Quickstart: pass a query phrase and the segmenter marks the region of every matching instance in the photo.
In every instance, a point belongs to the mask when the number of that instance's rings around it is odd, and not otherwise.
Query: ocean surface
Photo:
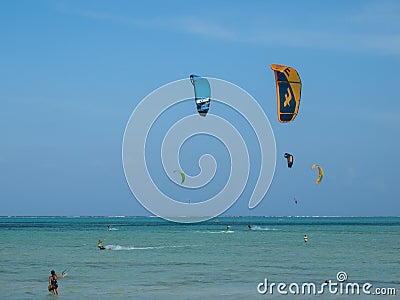
[[[400,217],[359,218],[351,217],[221,217],[197,224],[178,224],[150,217],[0,217],[0,299],[55,299],[47,290],[48,278],[52,269],[59,273],[67,269],[68,276],[59,280],[60,299],[289,299],[315,299],[319,298],[336,299],[399,299],[400,291]],[[347,280],[341,283],[371,284],[369,296],[329,292],[326,286],[323,295],[295,294],[287,287],[291,284],[292,290],[305,283],[313,283],[319,288],[326,279],[338,284],[337,272],[346,272]],[[280,294],[275,286],[271,293],[270,283],[285,283],[287,295]],[[100,238],[108,250],[100,251],[96,244]],[[396,291],[396,295],[376,295],[377,288],[385,293]],[[308,237],[308,243],[302,241],[305,233]],[[268,288],[265,293],[265,278]],[[111,231],[106,226],[111,224]]]

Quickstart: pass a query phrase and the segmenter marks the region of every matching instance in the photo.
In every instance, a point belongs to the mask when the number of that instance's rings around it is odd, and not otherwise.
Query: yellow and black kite
[[[292,122],[295,118],[297,116],[300,103],[301,93],[301,85],[302,87],[300,76],[294,68],[282,65],[276,64],[271,64],[271,68],[274,72],[275,76],[277,96],[277,104],[278,118],[279,122]]]

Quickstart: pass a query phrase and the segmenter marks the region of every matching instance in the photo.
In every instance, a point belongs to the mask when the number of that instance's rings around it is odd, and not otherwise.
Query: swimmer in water
[[[252,230],[252,229],[251,225],[248,225],[248,229],[251,230]]]

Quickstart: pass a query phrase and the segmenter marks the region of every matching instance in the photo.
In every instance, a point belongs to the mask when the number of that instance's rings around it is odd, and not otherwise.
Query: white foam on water
[[[186,245],[174,245],[156,246],[152,246],[134,247],[127,246],[113,245],[108,245],[104,247],[108,250],[120,251],[123,250],[143,250],[156,249],[175,248],[179,248],[186,247]]]

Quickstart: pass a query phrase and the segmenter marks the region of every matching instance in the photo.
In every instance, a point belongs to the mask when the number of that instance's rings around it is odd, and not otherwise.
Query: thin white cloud
[[[278,45],[302,48],[325,49],[356,52],[384,54],[391,54],[396,55],[400,54],[400,34],[355,34],[344,32],[338,32],[327,30],[290,30],[280,30],[279,33],[270,32],[266,32],[262,34],[257,33],[247,38],[248,42],[267,45]]]
[[[194,20],[189,20],[189,23],[186,19],[185,21],[185,25],[184,30],[190,33],[215,38],[227,40],[237,40],[237,39],[233,31],[230,30],[219,25],[213,24],[207,23],[209,24],[199,23],[198,21]]]
[[[386,111],[378,111],[370,112],[363,114],[362,113],[362,118],[369,122],[372,122],[380,126],[383,126],[389,129],[400,129],[400,121],[399,123],[400,117],[400,111],[390,110]]]
[[[64,13],[72,14],[93,19],[119,23],[131,26],[159,30],[165,30],[191,34],[209,38],[233,42],[246,43],[267,46],[274,46],[278,45],[285,47],[347,51],[383,55],[400,55],[400,18],[395,17],[400,15],[400,4],[385,1],[382,5],[374,3],[369,3],[358,12],[338,17],[329,16],[329,21],[316,28],[313,24],[307,26],[286,28],[281,24],[278,31],[270,25],[274,20],[274,15],[267,23],[265,16],[261,19],[256,16],[249,22],[238,27],[225,25],[211,20],[204,22],[199,22],[198,18],[189,16],[183,16],[148,18],[135,18],[91,10],[71,9],[61,5],[60,10]],[[388,22],[393,25],[388,27]],[[220,19],[221,23],[225,21]]]
[[[60,4],[57,8],[60,11],[65,14],[75,15],[91,19],[110,22],[123,24],[133,26],[147,26],[151,24],[151,21],[142,20],[110,13],[98,11],[72,8]]]
[[[198,18],[190,17],[174,17],[164,18],[160,17],[156,18],[139,18],[127,17],[119,15],[91,10],[73,9],[63,6],[59,6],[59,10],[67,14],[71,14],[93,19],[119,23],[127,25],[159,29],[175,30],[204,36],[222,39],[234,39],[234,33],[226,28],[222,26],[208,22],[199,22]]]
[[[356,13],[352,16],[352,20],[358,23],[363,24],[373,24],[376,26],[385,26],[386,29],[391,29],[386,26],[394,26],[398,28],[400,25],[400,1],[375,1],[373,2],[366,2],[364,7],[363,7]]]

